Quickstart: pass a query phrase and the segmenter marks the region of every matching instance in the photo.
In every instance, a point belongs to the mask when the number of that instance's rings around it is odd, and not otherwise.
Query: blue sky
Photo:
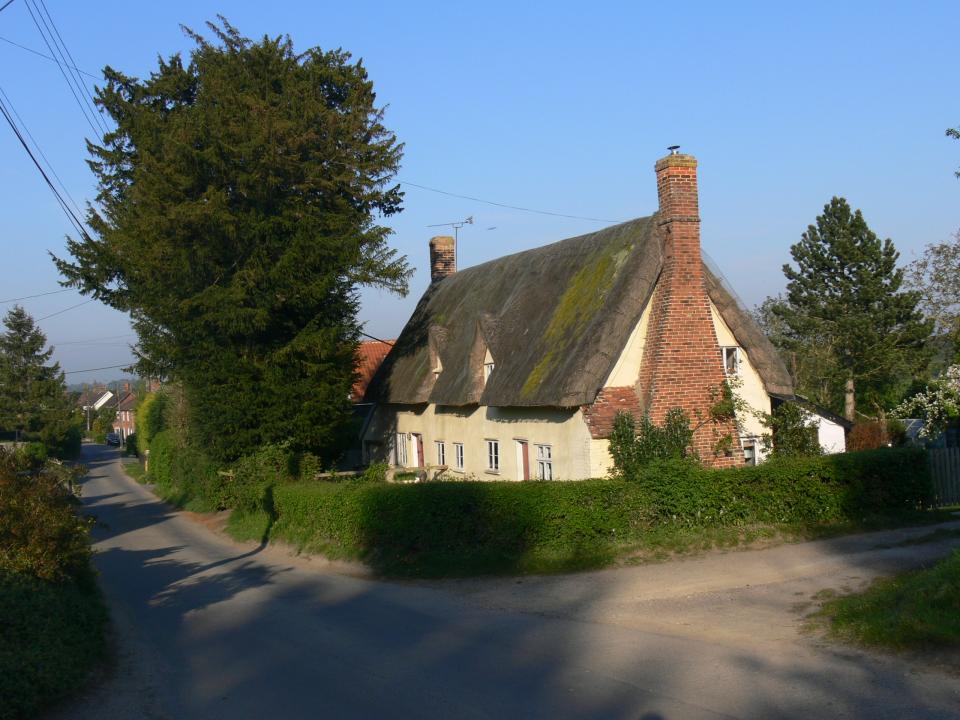
[[[834,194],[845,196],[880,236],[892,238],[906,262],[930,243],[944,241],[960,228],[960,142],[944,137],[945,128],[960,125],[956,46],[960,7],[956,2],[851,3],[362,3],[69,2],[45,0],[78,66],[96,75],[105,64],[141,77],[156,66],[156,57],[191,48],[178,24],[200,28],[220,11],[248,37],[289,33],[298,49],[342,47],[362,58],[387,109],[386,123],[406,145],[401,180],[512,205],[613,220],[645,216],[657,208],[653,164],[672,143],[699,158],[703,246],[749,307],[782,290],[788,250]],[[373,336],[396,337],[428,282],[428,225],[475,216],[476,224],[460,231],[460,267],[597,229],[603,224],[508,210],[407,187],[404,213],[390,220],[393,244],[418,268],[407,298],[365,291],[362,318]],[[62,254],[68,222],[5,124],[0,127],[0,300],[58,289],[57,276],[46,251]],[[55,64],[0,40],[0,84],[75,199],[81,203],[95,194],[83,142],[91,133]],[[95,368],[129,361],[126,317],[92,302],[40,322],[65,371]],[[0,37],[47,52],[22,0],[0,12]],[[73,291],[23,302],[38,319],[84,301]],[[70,381],[119,378],[118,370],[69,374]]]

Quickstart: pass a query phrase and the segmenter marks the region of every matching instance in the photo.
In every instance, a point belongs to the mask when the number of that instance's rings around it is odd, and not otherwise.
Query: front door
[[[517,457],[518,479],[523,480],[530,480],[528,442],[525,440],[516,440]]]
[[[416,463],[415,466],[419,468],[424,467],[424,452],[422,435],[414,432],[413,436],[415,440]]]

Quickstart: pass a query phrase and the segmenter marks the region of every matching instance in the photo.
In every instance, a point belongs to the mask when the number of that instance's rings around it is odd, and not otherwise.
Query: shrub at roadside
[[[72,483],[74,470],[51,463],[39,464],[30,458],[0,450],[0,700],[0,720],[10,720],[31,717],[55,700],[80,688],[92,667],[103,658],[106,614],[89,562],[89,523],[75,515],[73,497],[65,488]]]
[[[571,482],[446,482],[395,484],[355,481],[334,483],[296,482],[265,484],[259,505],[241,506],[230,519],[233,532],[250,537],[257,533],[333,557],[363,560],[387,575],[451,575],[493,572],[544,572],[601,566],[632,550],[647,550],[681,536],[721,529],[748,529],[760,524],[770,527],[813,528],[830,524],[861,523],[875,516],[910,514],[928,501],[931,483],[923,450],[901,449],[813,458],[784,458],[758,466],[724,470],[704,469],[688,461],[660,461],[647,464],[628,480],[612,479]]]

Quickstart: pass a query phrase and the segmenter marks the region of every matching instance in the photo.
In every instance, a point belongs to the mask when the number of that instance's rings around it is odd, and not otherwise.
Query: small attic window
[[[722,358],[725,374],[729,377],[740,375],[740,348],[735,346],[721,347]]]
[[[443,369],[439,356],[437,356],[434,360],[432,371],[435,375],[439,375]]]
[[[483,367],[483,378],[485,383],[489,379],[495,368],[495,363],[488,349],[485,354],[484,362]]]

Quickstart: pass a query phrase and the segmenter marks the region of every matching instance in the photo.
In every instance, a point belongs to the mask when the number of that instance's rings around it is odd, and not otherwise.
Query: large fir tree
[[[390,231],[376,220],[400,211],[402,194],[394,179],[403,147],[384,125],[366,69],[342,50],[296,52],[289,37],[246,40],[221,17],[219,25],[209,24],[215,43],[186,29],[196,45],[186,65],[177,54],[163,61],[146,81],[107,68],[97,102],[117,124],[102,148],[91,144],[91,166],[99,182],[98,206],[88,216],[96,235],[69,241],[71,260],[55,259],[67,283],[131,315],[139,338],[137,367],[143,375],[178,379],[187,393],[194,435],[214,456],[229,460],[265,442],[284,441],[331,456],[350,424],[348,396],[354,372],[359,284],[405,293],[410,269],[386,244]]]
[[[15,306],[3,319],[5,330],[0,336],[0,429],[13,433],[16,440],[35,440],[43,442],[56,455],[69,455],[79,449],[79,429],[67,394],[63,375],[57,363],[48,364],[54,349],[46,347],[46,338],[33,319],[21,306]]]
[[[932,326],[917,309],[919,293],[902,290],[903,270],[897,267],[898,254],[890,238],[882,241],[870,230],[859,210],[853,211],[845,199],[834,197],[790,251],[797,269],[787,264],[782,269],[788,281],[786,298],[772,307],[773,313],[783,321],[785,344],[793,353],[829,353],[829,362],[819,363],[824,383],[842,387],[844,415],[852,421],[855,417],[857,401],[890,405],[889,390],[908,381],[924,365],[924,347]]]

